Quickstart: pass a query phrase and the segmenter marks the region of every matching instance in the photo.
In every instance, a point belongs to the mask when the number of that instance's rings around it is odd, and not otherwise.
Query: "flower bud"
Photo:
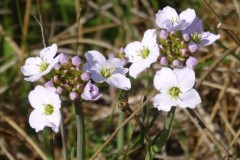
[[[186,34],[182,34],[184,35],[182,36],[184,41],[187,42],[188,42],[190,38],[188,34],[184,33]]]
[[[77,56],[73,57],[71,60],[73,65],[77,67],[81,64],[81,59]]]
[[[189,51],[192,53],[196,52],[198,49],[198,45],[196,43],[192,42],[190,42],[188,46]]]
[[[81,79],[84,81],[89,81],[91,77],[90,73],[88,72],[83,72],[81,75]]]
[[[52,79],[50,80],[44,84],[44,87],[47,87],[45,88],[50,87],[54,87],[54,84]]]
[[[62,65],[68,61],[69,60],[69,56],[65,55],[67,54],[61,53],[59,56],[59,61]]]
[[[99,92],[99,90],[97,86],[93,84],[89,81],[86,85],[82,94],[81,93],[81,97],[85,100],[88,100],[93,101],[97,100],[102,96]]]
[[[54,65],[54,69],[57,71],[59,71],[61,69],[61,65],[58,63]]]
[[[57,75],[56,74],[53,78],[53,82],[58,85],[59,84],[61,83],[61,77]]]
[[[59,86],[56,88],[56,92],[59,94],[61,94],[63,92],[63,88]]]
[[[168,61],[167,57],[163,56],[165,57],[161,57],[160,62],[161,65],[166,66],[168,65]]]
[[[174,59],[172,63],[173,67],[179,67],[181,63],[179,60],[175,59],[175,61]]]
[[[69,97],[72,101],[77,100],[79,96],[78,93],[74,92],[71,92],[69,95]]]
[[[165,30],[163,28],[160,32],[160,38],[166,40],[168,37],[168,32]]]
[[[186,62],[186,66],[191,69],[192,69],[196,66],[197,62],[198,62],[196,58],[189,56],[189,57]]]
[[[188,56],[187,49],[181,49],[181,54],[183,57],[187,57]]]

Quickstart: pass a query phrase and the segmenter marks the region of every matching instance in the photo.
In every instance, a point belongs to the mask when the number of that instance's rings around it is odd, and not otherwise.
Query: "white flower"
[[[195,81],[195,72],[191,69],[187,68],[175,69],[173,70],[169,68],[165,67],[156,73],[156,74],[154,78],[154,85],[155,87],[160,93],[156,95],[153,99],[153,103],[154,107],[164,111],[170,111],[171,107],[174,106],[178,106],[182,108],[184,108],[188,107],[193,109],[194,108],[200,103],[201,103],[201,99],[197,91],[193,88]]]
[[[130,81],[125,75],[128,71],[128,69],[127,68],[123,68],[123,61],[118,58],[112,58],[108,60],[105,59],[105,58],[100,52],[96,51],[88,51],[86,54],[87,63],[83,66],[84,70],[89,72],[91,76],[91,77],[95,82],[100,83],[105,82],[114,87],[126,90],[128,90],[131,88],[131,84]]]
[[[168,6],[164,8],[162,9],[164,10],[159,10],[157,14],[156,15],[156,24],[162,29],[166,29],[168,32],[173,31],[182,30],[188,27],[193,21],[196,16],[195,11],[192,9],[188,9],[180,13],[180,15],[177,14],[176,10]]]
[[[35,89],[30,92],[28,98],[30,102],[31,106],[35,109],[31,112],[29,119],[30,126],[35,129],[36,132],[41,131],[46,126],[51,127],[56,133],[57,131],[58,133],[61,116],[60,112],[61,102],[59,95],[56,93],[56,89],[53,87],[44,88],[44,87],[39,85],[35,87]]]
[[[216,41],[216,40],[220,38],[220,34],[216,35],[209,32],[204,32],[203,29],[202,20],[197,17],[196,17],[189,27],[182,31],[183,34],[189,34],[192,42],[196,44],[198,48],[202,46],[206,46],[211,44]]]
[[[125,54],[126,57],[132,64],[129,69],[129,75],[134,78],[135,78],[143,71],[147,68],[149,68],[152,63],[156,62],[159,55],[159,48],[157,42],[157,37],[156,30],[154,29],[148,29],[144,34],[142,41],[143,42],[136,41],[129,43],[126,47],[124,51],[126,55]]]
[[[33,57],[27,58],[27,59],[24,66],[21,67],[21,70],[24,76],[29,76],[23,80],[32,82],[36,81],[41,77],[49,73],[54,66],[55,64],[59,62],[59,57],[58,55],[55,59],[54,56],[56,55],[57,51],[57,46],[58,45],[54,44],[52,46],[45,48],[40,52],[40,57]]]

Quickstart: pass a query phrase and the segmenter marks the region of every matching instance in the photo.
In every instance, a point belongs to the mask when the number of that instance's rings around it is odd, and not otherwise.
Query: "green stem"
[[[64,160],[67,160],[68,155],[66,142],[66,138],[64,126],[64,122],[62,110],[61,111],[61,125],[60,123],[61,127],[60,125],[61,135],[62,140],[63,152],[63,156]]]
[[[77,160],[85,160],[85,134],[84,117],[82,104],[79,100],[74,102],[76,116],[77,128]]]

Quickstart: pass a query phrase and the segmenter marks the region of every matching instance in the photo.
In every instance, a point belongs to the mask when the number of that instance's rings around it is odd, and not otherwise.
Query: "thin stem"
[[[78,100],[74,102],[75,111],[76,115],[77,129],[77,160],[85,160],[85,134],[84,117],[82,103]]]
[[[60,128],[61,132],[62,143],[63,151],[63,156],[64,160],[67,160],[68,155],[66,141],[66,137],[65,133],[64,124],[63,114],[62,110],[60,110],[61,112],[61,124]]]

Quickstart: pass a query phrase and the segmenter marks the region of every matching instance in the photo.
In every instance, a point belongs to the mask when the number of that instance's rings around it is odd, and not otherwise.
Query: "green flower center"
[[[48,68],[49,64],[49,63],[42,62],[40,66],[39,64],[40,70],[42,72],[44,71]]]
[[[171,97],[175,99],[178,98],[181,91],[178,87],[173,87],[169,89],[169,93]]]
[[[48,104],[46,105],[44,105],[44,114],[47,115],[51,115],[54,111],[54,107],[52,105]]]
[[[146,59],[150,53],[150,51],[147,47],[143,47],[142,51],[141,49],[140,52],[140,56],[144,59]]]
[[[192,41],[196,43],[196,44],[200,44],[201,40],[201,36],[197,33],[193,33],[195,34],[191,34],[191,37]]]
[[[114,68],[110,67],[104,67],[100,72],[101,75],[105,78],[109,78],[112,74],[114,72]]]

